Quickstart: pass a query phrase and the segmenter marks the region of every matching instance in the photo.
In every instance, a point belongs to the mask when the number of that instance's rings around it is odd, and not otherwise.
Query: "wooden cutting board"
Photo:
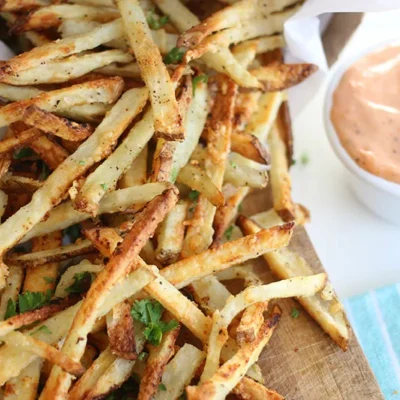
[[[289,400],[382,400],[383,396],[362,350],[353,332],[351,332],[351,338],[347,352],[343,352],[322,330],[308,315],[294,299],[277,300],[283,311],[281,322],[261,356],[258,363],[262,369],[265,379],[266,386],[275,390]],[[303,227],[297,227],[289,247],[304,257],[314,269],[316,273],[325,271],[322,266],[307,234]],[[248,216],[265,210],[269,208],[268,192],[264,190],[255,192],[248,196],[244,204],[244,214]],[[256,269],[267,283],[274,280],[264,260],[260,257],[257,261]],[[299,317],[295,319],[289,315],[294,306],[300,311]]]

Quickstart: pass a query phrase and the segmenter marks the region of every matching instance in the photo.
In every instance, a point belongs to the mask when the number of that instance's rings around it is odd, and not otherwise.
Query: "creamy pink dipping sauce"
[[[333,95],[333,102],[331,112],[331,119],[342,145],[355,162],[362,168],[375,175],[392,182],[400,183],[400,45],[395,45],[365,56],[352,65],[343,76]]]

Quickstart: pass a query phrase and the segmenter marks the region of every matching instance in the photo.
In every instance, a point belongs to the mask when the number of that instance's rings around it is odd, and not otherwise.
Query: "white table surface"
[[[328,142],[324,127],[322,113],[325,89],[330,75],[329,73],[323,86],[316,96],[294,120],[295,152],[296,165],[292,167],[293,200],[304,204],[311,212],[311,223],[307,225],[307,229],[316,250],[338,293],[342,298],[365,292],[391,283],[400,282],[400,227],[387,222],[371,213],[354,197],[349,188],[344,167],[334,153]],[[342,53],[341,57],[351,54],[352,50],[372,45],[397,36],[400,40],[400,10],[398,11],[366,14],[361,24]],[[309,161],[305,166],[299,162],[302,154],[307,154]]]

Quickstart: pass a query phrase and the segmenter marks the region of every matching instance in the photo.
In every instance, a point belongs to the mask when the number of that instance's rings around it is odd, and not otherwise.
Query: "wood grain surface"
[[[358,342],[352,331],[348,351],[344,352],[338,347],[334,343],[308,315],[294,299],[277,300],[283,311],[282,319],[270,342],[260,357],[259,364],[263,371],[266,386],[277,391],[288,400],[379,400],[383,399],[380,389]],[[306,259],[316,272],[325,271],[322,266],[307,234],[303,227],[297,227],[289,247],[300,254]],[[252,193],[246,200],[243,207],[244,213],[247,217],[270,208],[268,191],[264,190]],[[257,260],[257,271],[267,283],[274,280],[264,260],[261,258]],[[295,319],[289,315],[294,306],[300,311],[299,317]]]

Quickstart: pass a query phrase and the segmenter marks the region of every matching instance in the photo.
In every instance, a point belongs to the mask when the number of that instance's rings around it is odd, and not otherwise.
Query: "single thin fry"
[[[269,154],[265,146],[259,140],[256,136],[243,133],[233,133],[231,138],[232,140],[231,147],[231,151],[235,152],[258,163],[265,164],[269,164],[270,160]]]
[[[259,302],[261,303],[256,303],[244,310],[238,326],[236,329],[236,339],[239,345],[241,346],[247,343],[255,341],[264,321],[263,313],[267,310],[268,306],[268,302]]]
[[[124,27],[139,66],[144,81],[149,91],[149,95],[152,106],[155,130],[157,134],[167,140],[177,140],[182,141],[184,138],[182,119],[175,96],[173,85],[158,49],[152,39],[150,30],[147,24],[146,18],[138,0],[129,1],[125,0],[118,0],[117,4],[122,16]]]
[[[22,286],[24,276],[24,272],[19,266],[15,266],[11,264],[9,269],[9,273],[7,279],[7,285],[1,294],[0,303],[0,320],[3,322],[7,308],[8,301],[16,302],[18,298],[18,295]]]
[[[49,5],[49,2],[45,0],[4,0],[0,5],[0,10],[3,11],[17,11],[34,8],[42,6],[46,6]]]
[[[284,400],[284,397],[272,390],[271,390],[247,377],[243,377],[242,379],[236,386],[233,390],[233,393],[237,396],[242,400]]]

